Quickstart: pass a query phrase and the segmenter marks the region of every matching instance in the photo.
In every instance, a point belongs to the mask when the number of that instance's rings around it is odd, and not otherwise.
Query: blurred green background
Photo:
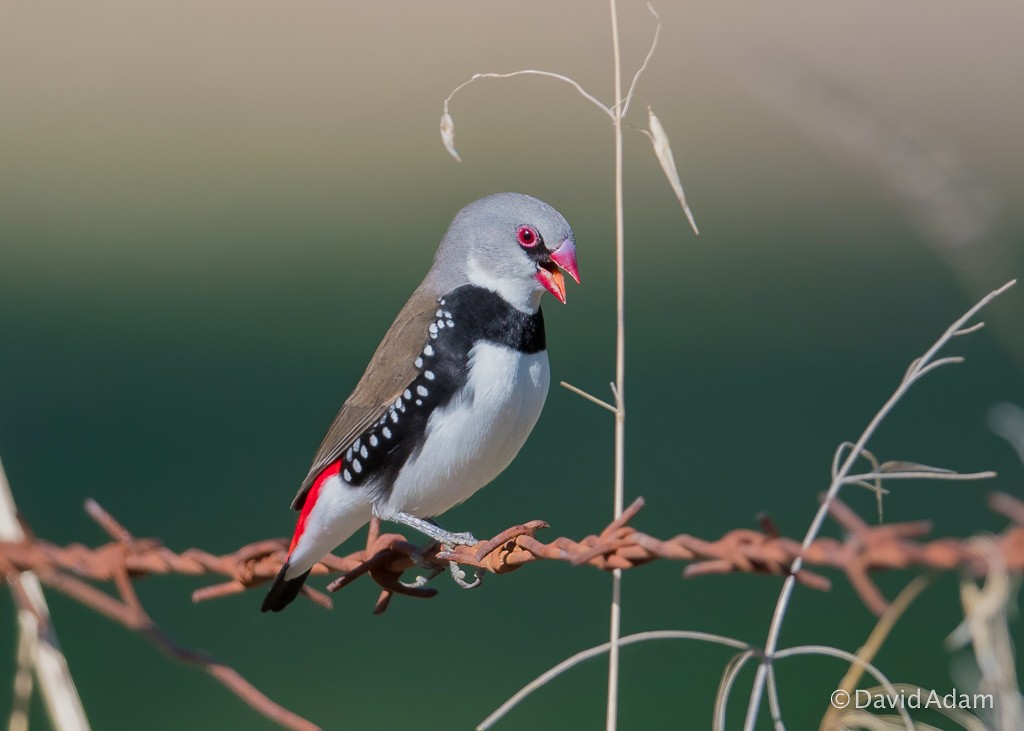
[[[475,72],[541,68],[569,74],[606,101],[612,88],[608,8],[599,2],[432,3],[98,2],[83,4],[8,2],[0,5],[0,452],[22,513],[37,535],[59,543],[105,539],[80,506],[93,496],[138,535],[219,552],[292,530],[290,500],[327,425],[401,304],[422,276],[453,213],[474,198],[504,189],[531,193],[559,207],[576,230],[583,285],[570,287],[568,306],[545,303],[553,376],[606,396],[614,365],[612,139],[608,120],[562,84],[537,78],[479,82],[452,104],[461,166],[446,155],[436,133],[443,97]],[[786,535],[803,536],[839,441],[856,438],[915,357],[982,293],[1020,274],[1024,232],[1020,5],[914,1],[903,3],[658,3],[665,29],[630,121],[645,124],[643,101],[652,103],[668,132],[702,236],[692,236],[643,135],[627,137],[628,495],[649,501],[634,525],[654,535],[715,537],[767,511]],[[395,600],[384,617],[370,615],[377,589],[365,580],[336,595],[333,612],[300,601],[281,616],[259,614],[260,592],[193,606],[189,594],[203,582],[176,577],[139,581],[140,596],[155,619],[179,642],[215,653],[275,699],[327,728],[470,728],[532,677],[570,654],[606,640],[610,578],[594,570],[551,564],[489,579],[479,591],[461,592],[442,576],[434,601]],[[992,327],[952,346],[968,363],[929,376],[899,407],[870,446],[880,457],[1000,473],[990,484],[898,483],[886,502],[886,520],[933,518],[936,534],[963,536],[1004,527],[983,505],[990,488],[1021,495],[1024,466],[985,424],[996,401],[1024,402],[1020,292],[1010,292],[988,311]],[[274,729],[209,677],[161,656],[145,640],[49,591],[57,629],[94,729]],[[446,516],[446,525],[485,536],[532,517],[551,522],[546,538],[599,531],[611,514],[612,423],[607,413],[555,386],[538,427],[516,462],[492,486]],[[694,628],[763,643],[780,581],[741,575],[682,581],[678,565],[662,562],[625,575],[622,629]],[[707,728],[727,650],[669,641],[623,650],[621,729]],[[954,657],[941,644],[961,617],[955,576],[938,580],[902,619],[877,661],[893,680],[950,690]],[[606,664],[592,660],[539,692],[498,728],[598,728],[603,723]],[[856,651],[875,621],[839,576],[828,594],[797,589],[782,644],[821,643]],[[784,714],[792,729],[814,726],[845,667],[835,660],[793,659],[779,666]],[[654,25],[642,2],[623,2],[620,15],[628,80],[645,54]],[[0,615],[0,712],[9,704],[16,627],[13,608],[5,598]],[[752,671],[733,692],[732,723],[742,718]],[[890,597],[911,578],[909,573],[879,577]],[[851,491],[847,498],[870,519],[874,499]]]

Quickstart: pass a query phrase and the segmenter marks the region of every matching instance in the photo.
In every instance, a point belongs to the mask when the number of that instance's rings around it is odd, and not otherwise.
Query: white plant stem
[[[985,296],[947,329],[923,355],[912,363],[898,387],[872,419],[847,455],[840,468],[834,472],[829,488],[803,540],[802,551],[806,551],[810,544],[816,539],[827,516],[830,506],[845,483],[854,464],[864,452],[867,443],[881,423],[917,380],[935,368],[937,364],[957,362],[953,359],[946,358],[933,361],[934,357],[952,338],[965,333],[964,329],[968,321],[990,302],[1015,284],[1015,279]],[[764,657],[756,672],[743,731],[754,731],[770,664],[776,657],[784,656],[777,649],[782,625],[796,582],[796,577],[803,564],[802,556],[798,556],[793,562],[777,601],[764,650]],[[876,476],[892,478],[893,474]]]
[[[869,673],[886,691],[890,698],[898,697],[898,693],[893,683],[876,667],[870,662],[849,652],[828,646],[808,645],[780,650],[774,654],[774,659],[783,659],[787,657],[811,655],[831,656],[845,660]],[[915,731],[915,727],[905,707],[901,704],[895,704],[895,708],[907,731]]]
[[[616,237],[616,322],[615,393],[616,402],[614,442],[614,499],[613,518],[617,519],[624,509],[624,465],[625,411],[624,388],[625,364],[624,267],[623,122],[622,71],[616,0],[610,0],[611,28],[612,32],[615,98],[614,116],[615,172],[614,186]],[[612,597],[609,628],[609,659],[606,722],[606,731],[616,731],[617,722],[619,679],[619,641],[621,633],[621,605],[622,571],[617,569],[612,572]]]
[[[649,2],[648,7],[657,24],[651,46],[642,64],[635,74],[627,94],[623,95],[622,64],[616,0],[609,0],[610,5],[615,103],[607,106],[568,76],[547,71],[528,69],[506,73],[477,73],[454,89],[444,101],[439,130],[444,147],[455,160],[461,160],[454,144],[455,127],[450,108],[455,95],[476,80],[488,78],[501,79],[529,75],[551,78],[570,85],[589,102],[601,109],[613,122],[615,158],[614,189],[616,285],[616,330],[615,379],[611,386],[615,402],[609,403],[565,382],[561,385],[595,404],[612,412],[615,419],[614,442],[613,519],[619,519],[624,508],[625,409],[624,388],[625,366],[624,265],[624,201],[623,138],[624,118],[634,97],[640,79],[656,49],[661,28],[660,19]],[[622,571],[617,569],[612,572],[612,596],[609,625],[609,660],[607,698],[606,731],[616,731],[619,687],[619,653],[621,628]],[[657,128],[653,131],[643,130],[651,139],[655,153],[695,232],[696,225],[684,197],[667,138],[656,117],[650,111],[649,119]]]
[[[38,679],[45,707],[54,729],[58,731],[89,731],[90,727],[65,659],[59,648],[56,635],[39,579],[31,572],[22,572],[19,577],[22,590],[32,608],[18,607],[19,647],[31,650],[31,661]],[[24,539],[24,533],[18,520],[15,504],[2,463],[0,463],[0,540],[17,541]]]
[[[546,671],[522,688],[477,726],[477,731],[487,731],[525,698],[560,675],[584,661],[610,651],[612,644],[608,642],[579,652]],[[708,642],[742,650],[747,654],[754,652],[747,644],[733,638],[696,631],[674,630],[658,630],[638,633],[619,638],[617,645],[621,647],[644,641],[676,639]]]

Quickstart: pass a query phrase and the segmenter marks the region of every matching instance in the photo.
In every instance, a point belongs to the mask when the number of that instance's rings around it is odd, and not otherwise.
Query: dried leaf
[[[654,152],[689,221],[694,233],[699,235],[699,231],[692,213],[686,201],[684,191],[677,170],[668,138],[658,118],[649,106],[649,131],[653,146]]]
[[[905,472],[918,473],[951,474],[955,474],[953,470],[934,467],[917,463],[905,461],[888,461],[879,465],[878,472],[883,473],[901,473]]]
[[[440,132],[443,144],[448,152],[456,161],[461,162],[461,159],[454,147],[454,123],[446,104],[440,123]]]

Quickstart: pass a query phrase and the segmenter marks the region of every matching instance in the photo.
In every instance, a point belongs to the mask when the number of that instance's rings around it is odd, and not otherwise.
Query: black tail
[[[261,607],[262,612],[272,611],[277,612],[281,611],[297,597],[310,573],[310,570],[292,579],[286,579],[285,574],[289,568],[289,563],[285,562],[265,597]]]

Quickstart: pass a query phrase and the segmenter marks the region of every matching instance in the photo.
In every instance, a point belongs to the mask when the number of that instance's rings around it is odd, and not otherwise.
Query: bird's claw
[[[474,579],[471,583],[465,580],[466,575],[464,570],[454,561],[449,561],[449,569],[453,579],[457,585],[464,589],[471,589],[479,587],[483,580],[484,573],[482,569],[475,569],[474,574]]]
[[[421,575],[416,576],[414,580],[410,582],[400,581],[402,585],[408,588],[414,589],[423,587],[442,572],[443,568],[434,566],[430,566],[431,571],[427,576]]]

